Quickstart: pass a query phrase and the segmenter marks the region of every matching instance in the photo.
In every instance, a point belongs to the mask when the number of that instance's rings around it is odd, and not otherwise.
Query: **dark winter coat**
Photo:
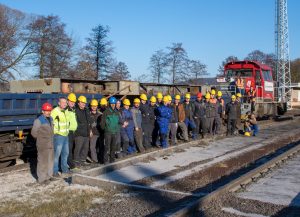
[[[78,126],[74,134],[76,138],[76,136],[89,137],[90,135],[91,125],[91,121],[90,112],[85,107],[84,109],[76,108],[75,110],[76,118]]]
[[[53,138],[54,134],[53,127],[53,121],[52,117],[48,118],[47,119],[44,115],[40,115],[37,119],[35,119],[31,132],[31,134],[35,139],[36,137],[36,145],[38,149],[52,149],[54,148],[53,143]]]

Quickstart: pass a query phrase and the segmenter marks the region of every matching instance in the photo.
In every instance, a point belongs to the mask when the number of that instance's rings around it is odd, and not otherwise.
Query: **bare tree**
[[[27,38],[30,33],[26,30],[25,26],[27,19],[26,15],[20,11],[11,9],[5,6],[0,4],[0,80],[6,81],[9,79],[15,79],[14,72],[19,72],[17,67],[24,58],[27,55],[31,54],[31,41]]]
[[[95,75],[96,73],[93,66],[90,62],[82,60],[79,60],[75,66],[73,70],[70,71],[70,77],[78,79],[86,79],[90,80],[95,78]]]
[[[87,45],[85,48],[89,55],[90,56],[90,60],[93,64],[96,72],[95,79],[105,79],[106,74],[108,70],[109,64],[109,60],[111,57],[113,50],[112,43],[108,38],[109,28],[110,27],[106,26],[99,25],[94,28],[93,28],[89,38],[85,39],[87,40]]]
[[[151,71],[151,75],[152,75],[154,81],[158,83],[161,83],[163,79],[166,80],[164,76],[168,73],[167,68],[168,65],[166,53],[162,50],[158,50],[151,56],[150,61],[150,65],[149,67]]]
[[[167,47],[168,51],[167,58],[168,65],[170,68],[170,73],[172,77],[172,82],[173,84],[183,80],[186,80],[187,75],[186,66],[186,62],[188,58],[187,56],[187,52],[185,50],[182,46],[182,43],[173,43],[172,47]]]
[[[300,58],[298,58],[296,59],[292,61],[291,60],[290,66],[292,81],[293,82],[297,83],[300,82]]]
[[[204,63],[203,65],[200,60],[188,60],[188,69],[189,73],[188,80],[195,79],[197,80],[198,79],[203,77],[204,76],[208,75],[207,71],[207,67]]]
[[[65,24],[61,22],[58,16],[40,16],[27,27],[33,32],[31,38],[33,45],[33,50],[34,54],[32,57],[35,66],[37,66],[39,70],[39,78],[50,77],[66,77],[68,74],[72,48],[73,47],[73,43],[72,39],[68,36],[65,30]]]
[[[151,78],[151,75],[144,73],[142,74],[141,74],[137,77],[133,78],[133,80],[143,83],[150,83],[154,80]]]
[[[238,61],[239,60],[238,57],[231,55],[233,56],[229,56],[223,61],[222,62],[218,69],[219,74],[222,75],[223,75],[224,71],[224,67],[227,63],[232,62]]]
[[[107,77],[108,80],[126,80],[130,79],[131,75],[130,77],[130,71],[129,73],[127,65],[123,62],[119,62],[113,67],[113,71],[111,71],[111,72]]]

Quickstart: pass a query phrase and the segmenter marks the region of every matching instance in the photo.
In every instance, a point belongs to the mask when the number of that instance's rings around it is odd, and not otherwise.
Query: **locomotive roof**
[[[231,65],[239,64],[243,65],[244,64],[251,64],[258,68],[267,69],[267,70],[271,70],[271,67],[265,64],[261,63],[257,61],[244,60],[242,61],[236,61],[230,62],[225,65],[225,67],[227,67]]]

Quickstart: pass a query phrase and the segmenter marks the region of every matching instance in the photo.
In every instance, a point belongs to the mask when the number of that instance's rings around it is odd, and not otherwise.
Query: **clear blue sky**
[[[133,77],[137,77],[139,74],[148,73],[149,59],[156,50],[165,48],[175,42],[182,42],[191,59],[198,59],[208,66],[208,71],[212,76],[216,74],[219,65],[228,55],[234,55],[243,58],[251,51],[258,49],[266,53],[271,53],[275,51],[274,32],[275,0],[105,0],[22,0],[0,0],[1,3],[13,8],[29,13],[44,15],[58,15],[67,26],[67,31],[72,34],[79,43],[83,44],[91,29],[98,24],[110,26],[111,30],[109,37],[113,42],[115,49],[115,55],[118,60],[126,63]],[[290,47],[290,59],[300,58],[300,20],[299,16],[300,6],[300,0],[288,0]]]

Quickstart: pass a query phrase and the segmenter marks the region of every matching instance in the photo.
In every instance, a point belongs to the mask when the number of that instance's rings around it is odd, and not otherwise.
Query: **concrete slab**
[[[261,139],[257,137],[252,139],[246,138],[243,143],[236,142],[237,138],[227,138],[223,140],[212,142],[209,146],[205,147],[192,147],[185,149],[185,152],[176,153],[172,153],[168,156],[155,158],[155,160],[148,162],[142,163],[142,162],[113,171],[108,173],[102,174],[97,177],[104,179],[127,183],[133,182],[147,177],[167,172],[176,169],[176,168],[186,166],[194,162],[210,160],[215,162],[214,158],[215,159],[224,155],[228,156],[226,155],[233,155],[232,151],[233,152],[242,148],[246,148],[255,142],[255,143],[259,143]],[[157,186],[161,184],[155,184],[152,186]]]
[[[238,194],[238,197],[246,199],[251,199],[261,201],[279,205],[294,206],[300,207],[300,153],[296,157],[291,159],[279,169],[276,170],[272,173],[268,175],[264,178],[258,180],[258,182],[252,185],[244,192]]]
[[[100,178],[82,175],[80,174],[75,174],[73,178],[73,182],[77,184],[88,185],[93,186],[97,186],[104,190],[112,190],[110,189],[118,190],[122,190],[127,189],[145,191],[152,191],[156,192],[165,193],[177,194],[185,196],[201,197],[207,194],[200,193],[192,194],[194,193],[176,191],[172,190],[168,190],[155,188],[133,184],[126,184],[126,183],[109,180],[104,180]]]

